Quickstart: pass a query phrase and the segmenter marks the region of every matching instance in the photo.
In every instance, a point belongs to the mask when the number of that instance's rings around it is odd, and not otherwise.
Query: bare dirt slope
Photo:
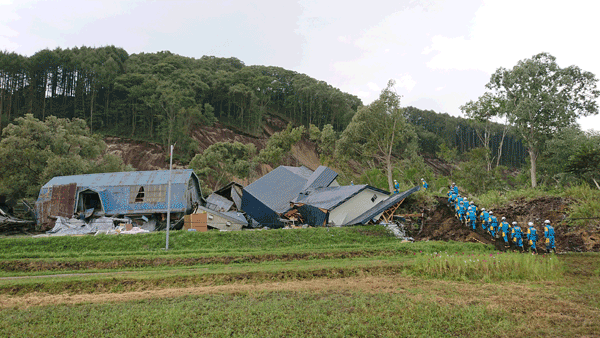
[[[522,228],[526,230],[528,222],[533,222],[540,235],[538,246],[543,248],[543,223],[546,219],[550,220],[555,229],[556,247],[558,252],[577,252],[600,251],[600,229],[592,226],[585,228],[568,226],[567,219],[570,201],[562,198],[552,197],[545,197],[528,201],[524,199],[514,201],[508,205],[492,210],[499,220],[505,216],[509,222],[517,221]],[[489,236],[474,233],[460,223],[446,204],[445,198],[438,198],[438,206],[426,212],[425,224],[421,232],[413,235],[416,240],[431,240],[477,242],[489,244],[493,243]]]
[[[492,243],[491,239],[478,233],[473,232],[462,224],[455,218],[451,208],[446,205],[444,197],[438,199],[439,205],[434,209],[426,212],[426,216],[424,225],[421,231],[413,236],[417,240],[425,241],[430,240],[452,241],[473,242],[488,244]]]
[[[111,136],[104,139],[108,147],[107,152],[120,156],[126,164],[133,166],[137,170],[155,170],[168,168],[167,151],[164,146],[156,143],[139,141]],[[240,142],[246,144],[253,143],[259,151],[265,147],[269,136],[285,128],[287,124],[281,119],[274,117],[268,117],[262,133],[259,137],[240,132],[218,123],[212,126],[202,126],[192,131],[192,137],[199,143],[199,151],[203,151],[211,145],[218,142]],[[292,148],[291,154],[285,161],[285,165],[303,165],[313,170],[317,168],[320,164],[316,146],[313,142],[304,139]],[[258,170],[256,178],[260,177],[272,169],[270,166],[261,166]],[[186,165],[179,163],[179,167]]]

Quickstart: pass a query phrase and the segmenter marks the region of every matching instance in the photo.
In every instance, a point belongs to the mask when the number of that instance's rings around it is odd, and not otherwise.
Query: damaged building
[[[40,229],[47,229],[52,228],[57,217],[86,219],[104,217],[124,217],[131,219],[133,223],[146,228],[151,231],[165,220],[167,211],[167,193],[169,177],[169,170],[159,170],[92,174],[55,177],[42,187],[35,205],[36,215],[36,221]],[[198,178],[191,169],[172,171],[171,186],[171,204],[170,209],[173,220],[182,219],[183,215],[191,213],[197,206],[204,203]]]
[[[214,192],[207,197],[205,206],[198,205],[196,213],[207,212],[207,227],[223,230],[242,230],[242,228],[248,226],[248,222],[245,214],[242,210],[242,205],[243,185],[233,182],[231,182],[220,189]]]
[[[322,166],[313,171],[305,167],[280,166],[245,188],[242,197],[242,209],[251,217],[263,225],[271,227],[282,227],[291,220],[300,224],[306,224],[318,226],[329,225],[338,226],[360,224],[365,224],[378,220],[387,213],[395,211],[406,197],[418,190],[418,186],[401,194],[392,195],[388,192],[368,185],[360,185],[340,186],[336,180],[337,173],[328,167]]]

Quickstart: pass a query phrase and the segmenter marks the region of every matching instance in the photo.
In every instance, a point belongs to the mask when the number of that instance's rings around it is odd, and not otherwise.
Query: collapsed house
[[[207,197],[205,206],[199,205],[195,212],[203,212],[207,213],[207,226],[213,228],[221,230],[242,230],[242,228],[248,226],[248,222],[246,218],[245,214],[242,210],[242,204],[243,186],[235,182],[231,182],[220,189],[214,192]]]
[[[313,171],[305,167],[281,166],[244,188],[242,199],[242,209],[251,217],[264,226],[277,228],[282,227],[291,222],[318,226],[329,225],[338,226],[360,224],[365,224],[379,220],[383,215],[386,222],[391,220],[391,215],[397,209],[404,199],[414,192],[420,190],[418,186],[403,193],[391,195],[386,191],[367,185],[360,185],[340,186],[336,180],[337,173],[328,167],[322,166]]]
[[[46,229],[53,228],[58,217],[75,218],[82,220],[96,219],[102,217],[111,217],[125,219],[150,231],[157,229],[166,224],[168,183],[170,174],[168,169],[158,171],[142,171],[107,173],[54,177],[40,189],[40,193],[35,205],[36,215],[36,221],[40,229]],[[198,178],[190,168],[185,170],[173,170],[171,180],[171,202],[170,209],[173,220],[183,219],[184,215],[192,212],[196,207],[204,202]]]

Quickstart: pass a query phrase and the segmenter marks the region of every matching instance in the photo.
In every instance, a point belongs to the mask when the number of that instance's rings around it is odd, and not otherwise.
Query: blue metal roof
[[[312,174],[308,179],[305,185],[303,190],[312,190],[323,187],[328,187],[335,179],[339,175],[335,171],[325,166],[319,166]]]
[[[280,166],[295,174],[307,180],[308,180],[313,173],[314,172],[310,169],[304,166],[299,167],[287,166]]]
[[[153,171],[138,171],[91,174],[54,177],[41,188],[45,188],[57,185],[62,185],[75,183],[79,186],[95,187],[108,186],[128,186],[143,185],[168,184],[169,176],[169,170],[157,170]],[[178,169],[172,171],[172,175],[171,184],[186,184],[193,173],[193,169]]]
[[[289,170],[290,167],[280,166],[253,183],[244,188],[244,191],[250,194],[270,209],[278,213],[282,213],[290,209],[290,201],[297,197],[299,192],[302,191],[307,179],[297,174],[297,170]],[[253,217],[257,218],[252,214],[252,210],[244,210]]]
[[[233,206],[234,202],[222,196],[215,193],[211,193],[206,200],[206,206],[210,209],[221,212],[223,212],[227,211]]]
[[[366,224],[370,221],[375,217],[380,214],[394,205],[420,189],[420,186],[417,186],[404,192],[398,194],[394,194],[388,198],[380,202],[368,210],[351,221],[350,221],[343,225],[347,225]]]
[[[167,189],[169,177],[169,170],[108,173],[79,175],[55,177],[42,187],[35,208],[49,202],[53,193],[53,187],[70,184],[76,184],[76,195],[89,190],[98,193],[103,211],[108,215],[119,215],[153,213],[160,213],[165,212],[169,209],[174,212],[185,212],[192,208],[192,203],[202,199],[198,180],[192,169],[173,170],[172,183],[171,204],[169,208],[167,204]],[[137,201],[136,194],[140,192],[142,186],[144,189],[144,194],[141,201]],[[191,190],[188,184],[194,181],[195,191]],[[50,217],[54,210],[46,210]]]
[[[318,190],[302,192],[291,202],[296,203],[308,204],[315,207],[328,210],[332,210],[333,209],[350,198],[368,187],[367,185],[352,185],[348,186],[343,186],[320,188]]]

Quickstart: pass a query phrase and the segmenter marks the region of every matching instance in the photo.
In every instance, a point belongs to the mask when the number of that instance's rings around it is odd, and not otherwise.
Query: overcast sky
[[[402,105],[459,115],[461,105],[480,96],[492,73],[499,67],[512,68],[518,61],[542,52],[553,54],[562,68],[573,64],[600,77],[600,64],[597,51],[597,36],[600,31],[600,1],[584,0],[557,1],[551,0],[398,0],[390,1],[286,0],[252,1],[248,0],[192,1],[62,1],[0,0],[0,48],[29,56],[44,48],[116,45],[131,53],[167,51],[197,59],[204,55],[239,58],[247,65],[273,65],[300,72],[358,96],[367,104],[376,98],[389,79],[395,79],[397,92],[403,96]],[[600,116],[579,120],[584,129],[600,130]]]

